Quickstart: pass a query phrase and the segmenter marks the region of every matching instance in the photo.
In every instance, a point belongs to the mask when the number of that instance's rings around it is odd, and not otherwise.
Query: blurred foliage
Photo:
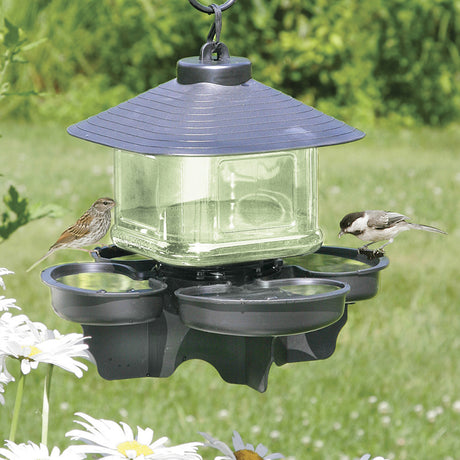
[[[18,92],[11,89],[11,85],[7,78],[7,71],[10,66],[27,63],[22,54],[38,46],[46,40],[42,39],[32,43],[28,43],[23,31],[18,27],[6,18],[4,18],[2,27],[0,25],[0,48],[1,52],[0,57],[0,101],[9,96],[20,96],[25,97],[39,94],[32,90],[20,91]]]
[[[371,122],[380,116],[405,124],[423,123],[435,125],[449,122],[458,116],[460,104],[459,84],[460,72],[459,0],[375,0],[371,2],[356,0],[241,0],[223,14],[222,41],[229,47],[231,54],[248,57],[252,61],[254,78],[335,116],[354,122]],[[48,42],[28,55],[31,64],[23,75],[11,68],[11,79],[19,84],[32,80],[36,91],[49,93],[45,99],[9,99],[8,114],[64,119],[72,122],[89,116],[175,77],[175,63],[182,57],[197,55],[212,22],[212,18],[192,8],[187,0],[84,0],[77,2],[62,0],[36,0],[26,3],[15,0],[3,0],[5,12],[35,40],[48,36]]]
[[[15,186],[11,185],[3,197],[3,202],[5,208],[0,215],[0,243],[2,243],[10,237],[16,230],[30,222],[46,217],[57,217],[63,214],[60,206],[52,204],[48,205],[30,204],[27,198],[21,197]]]
[[[29,43],[22,30],[6,18],[4,18],[2,27],[0,27],[0,47],[1,51],[0,60],[0,102],[5,102],[6,97],[19,96],[26,101],[31,95],[39,95],[35,90],[16,91],[12,89],[12,85],[7,78],[7,72],[12,66],[26,64],[28,61],[23,58],[22,54],[35,48],[39,45],[44,42],[44,39]],[[55,217],[61,213],[61,208],[56,205],[48,205],[44,206],[37,204],[31,205],[27,198],[21,196],[15,186],[10,185],[7,192],[3,196],[3,203],[4,207],[0,214],[0,243],[4,242],[19,228],[34,220],[40,219],[44,217]]]

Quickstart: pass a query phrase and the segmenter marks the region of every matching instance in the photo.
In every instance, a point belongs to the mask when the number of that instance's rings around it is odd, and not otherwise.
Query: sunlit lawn
[[[391,265],[382,274],[379,294],[373,299],[351,306],[348,322],[340,334],[336,351],[328,360],[271,368],[267,393],[261,394],[249,388],[224,383],[209,364],[198,361],[185,362],[169,379],[139,379],[127,381],[104,381],[93,365],[81,380],[59,369],[54,373],[50,445],[66,446],[64,433],[75,427],[73,413],[82,411],[97,417],[127,421],[131,426],[152,427],[158,436],[168,435],[175,444],[199,439],[197,431],[206,431],[230,443],[232,430],[237,429],[246,441],[256,444],[260,442],[292,459],[355,459],[368,452],[388,458],[437,460],[460,459],[460,402],[460,364],[460,339],[458,242],[460,238],[460,128],[454,126],[443,130],[421,129],[411,131],[371,130],[365,139],[353,144],[320,149],[320,224],[326,234],[326,243],[357,247],[360,242],[351,236],[337,240],[338,222],[345,213],[363,209],[384,209],[407,213],[417,222],[440,227],[448,232],[447,236],[416,231],[403,233],[387,250]],[[110,150],[72,138],[62,126],[45,126],[10,123],[0,123],[1,191],[11,182],[34,202],[58,203],[68,211],[59,219],[44,219],[22,228],[8,241],[0,246],[0,266],[13,270],[17,274],[5,277],[8,297],[14,297],[30,317],[62,332],[81,331],[80,326],[60,319],[52,311],[48,289],[40,281],[40,268],[25,274],[25,269],[42,255],[65,227],[69,225],[98,197],[112,194],[112,156]],[[40,441],[40,414],[43,371],[38,370],[27,378],[23,417],[16,437],[18,441]],[[0,408],[0,438],[7,438],[16,384],[9,384],[6,393],[7,404]],[[75,260],[88,260],[84,252],[60,251],[40,267]],[[204,458],[214,458],[209,451]]]

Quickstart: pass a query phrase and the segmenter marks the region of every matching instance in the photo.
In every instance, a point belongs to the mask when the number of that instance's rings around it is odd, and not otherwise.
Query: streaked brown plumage
[[[67,228],[60,236],[45,255],[31,266],[27,271],[31,270],[50,255],[57,250],[62,249],[70,248],[86,250],[82,249],[84,246],[93,245],[103,238],[109,229],[111,222],[111,210],[115,205],[115,200],[105,197],[97,199],[88,210],[77,220],[75,224]]]

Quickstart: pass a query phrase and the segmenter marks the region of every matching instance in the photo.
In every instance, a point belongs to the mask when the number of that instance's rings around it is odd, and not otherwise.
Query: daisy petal
[[[168,437],[162,437],[153,442],[154,431],[149,428],[144,429],[137,426],[137,437],[129,425],[124,422],[117,423],[109,420],[101,419],[96,419],[86,414],[80,412],[75,414],[85,420],[84,422],[79,420],[75,421],[87,430],[71,430],[65,435],[75,441],[83,442],[85,444],[73,446],[77,451],[86,454],[102,454],[106,460],[111,459],[129,458],[140,460],[202,460],[200,455],[196,453],[197,447],[204,445],[198,442],[166,447],[163,445],[168,441]]]

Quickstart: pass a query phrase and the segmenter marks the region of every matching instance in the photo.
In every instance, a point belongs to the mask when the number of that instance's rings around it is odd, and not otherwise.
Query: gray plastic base
[[[122,260],[128,254],[113,247],[99,249],[94,253],[98,263],[68,264],[48,268],[42,274],[42,279],[51,289],[53,307],[59,316],[81,324],[97,364],[100,375],[108,380],[144,377],[168,377],[185,360],[200,359],[212,364],[226,382],[247,385],[261,392],[266,390],[270,365],[326,359],[334,352],[339,332],[347,320],[347,304],[372,297],[377,293],[379,272],[389,264],[386,257],[370,260],[351,248],[322,247],[317,253],[285,260],[283,266],[278,259],[244,267],[249,272],[239,273],[238,267],[214,267],[208,273],[204,270],[169,271],[152,260]],[[131,280],[148,280],[147,289],[131,289],[126,292],[85,289],[62,283],[64,276],[79,274],[116,274]],[[308,288],[333,287],[332,291],[308,295]],[[229,276],[233,283],[222,284],[224,277]],[[219,276],[213,280],[207,276],[218,272]]]
[[[99,374],[107,380],[147,377],[165,378],[172,375],[182,362],[193,359],[201,359],[211,364],[219,373],[223,380],[229,383],[246,385],[260,392],[267,390],[269,371],[273,363],[279,366],[289,363],[327,359],[335,351],[338,334],[347,320],[347,307],[340,320],[329,326],[318,331],[286,337],[244,337],[216,334],[190,329],[185,326],[177,315],[165,311],[157,321],[127,327],[123,326],[106,327],[83,325],[84,335],[92,337],[89,343],[91,351],[96,360]]]

